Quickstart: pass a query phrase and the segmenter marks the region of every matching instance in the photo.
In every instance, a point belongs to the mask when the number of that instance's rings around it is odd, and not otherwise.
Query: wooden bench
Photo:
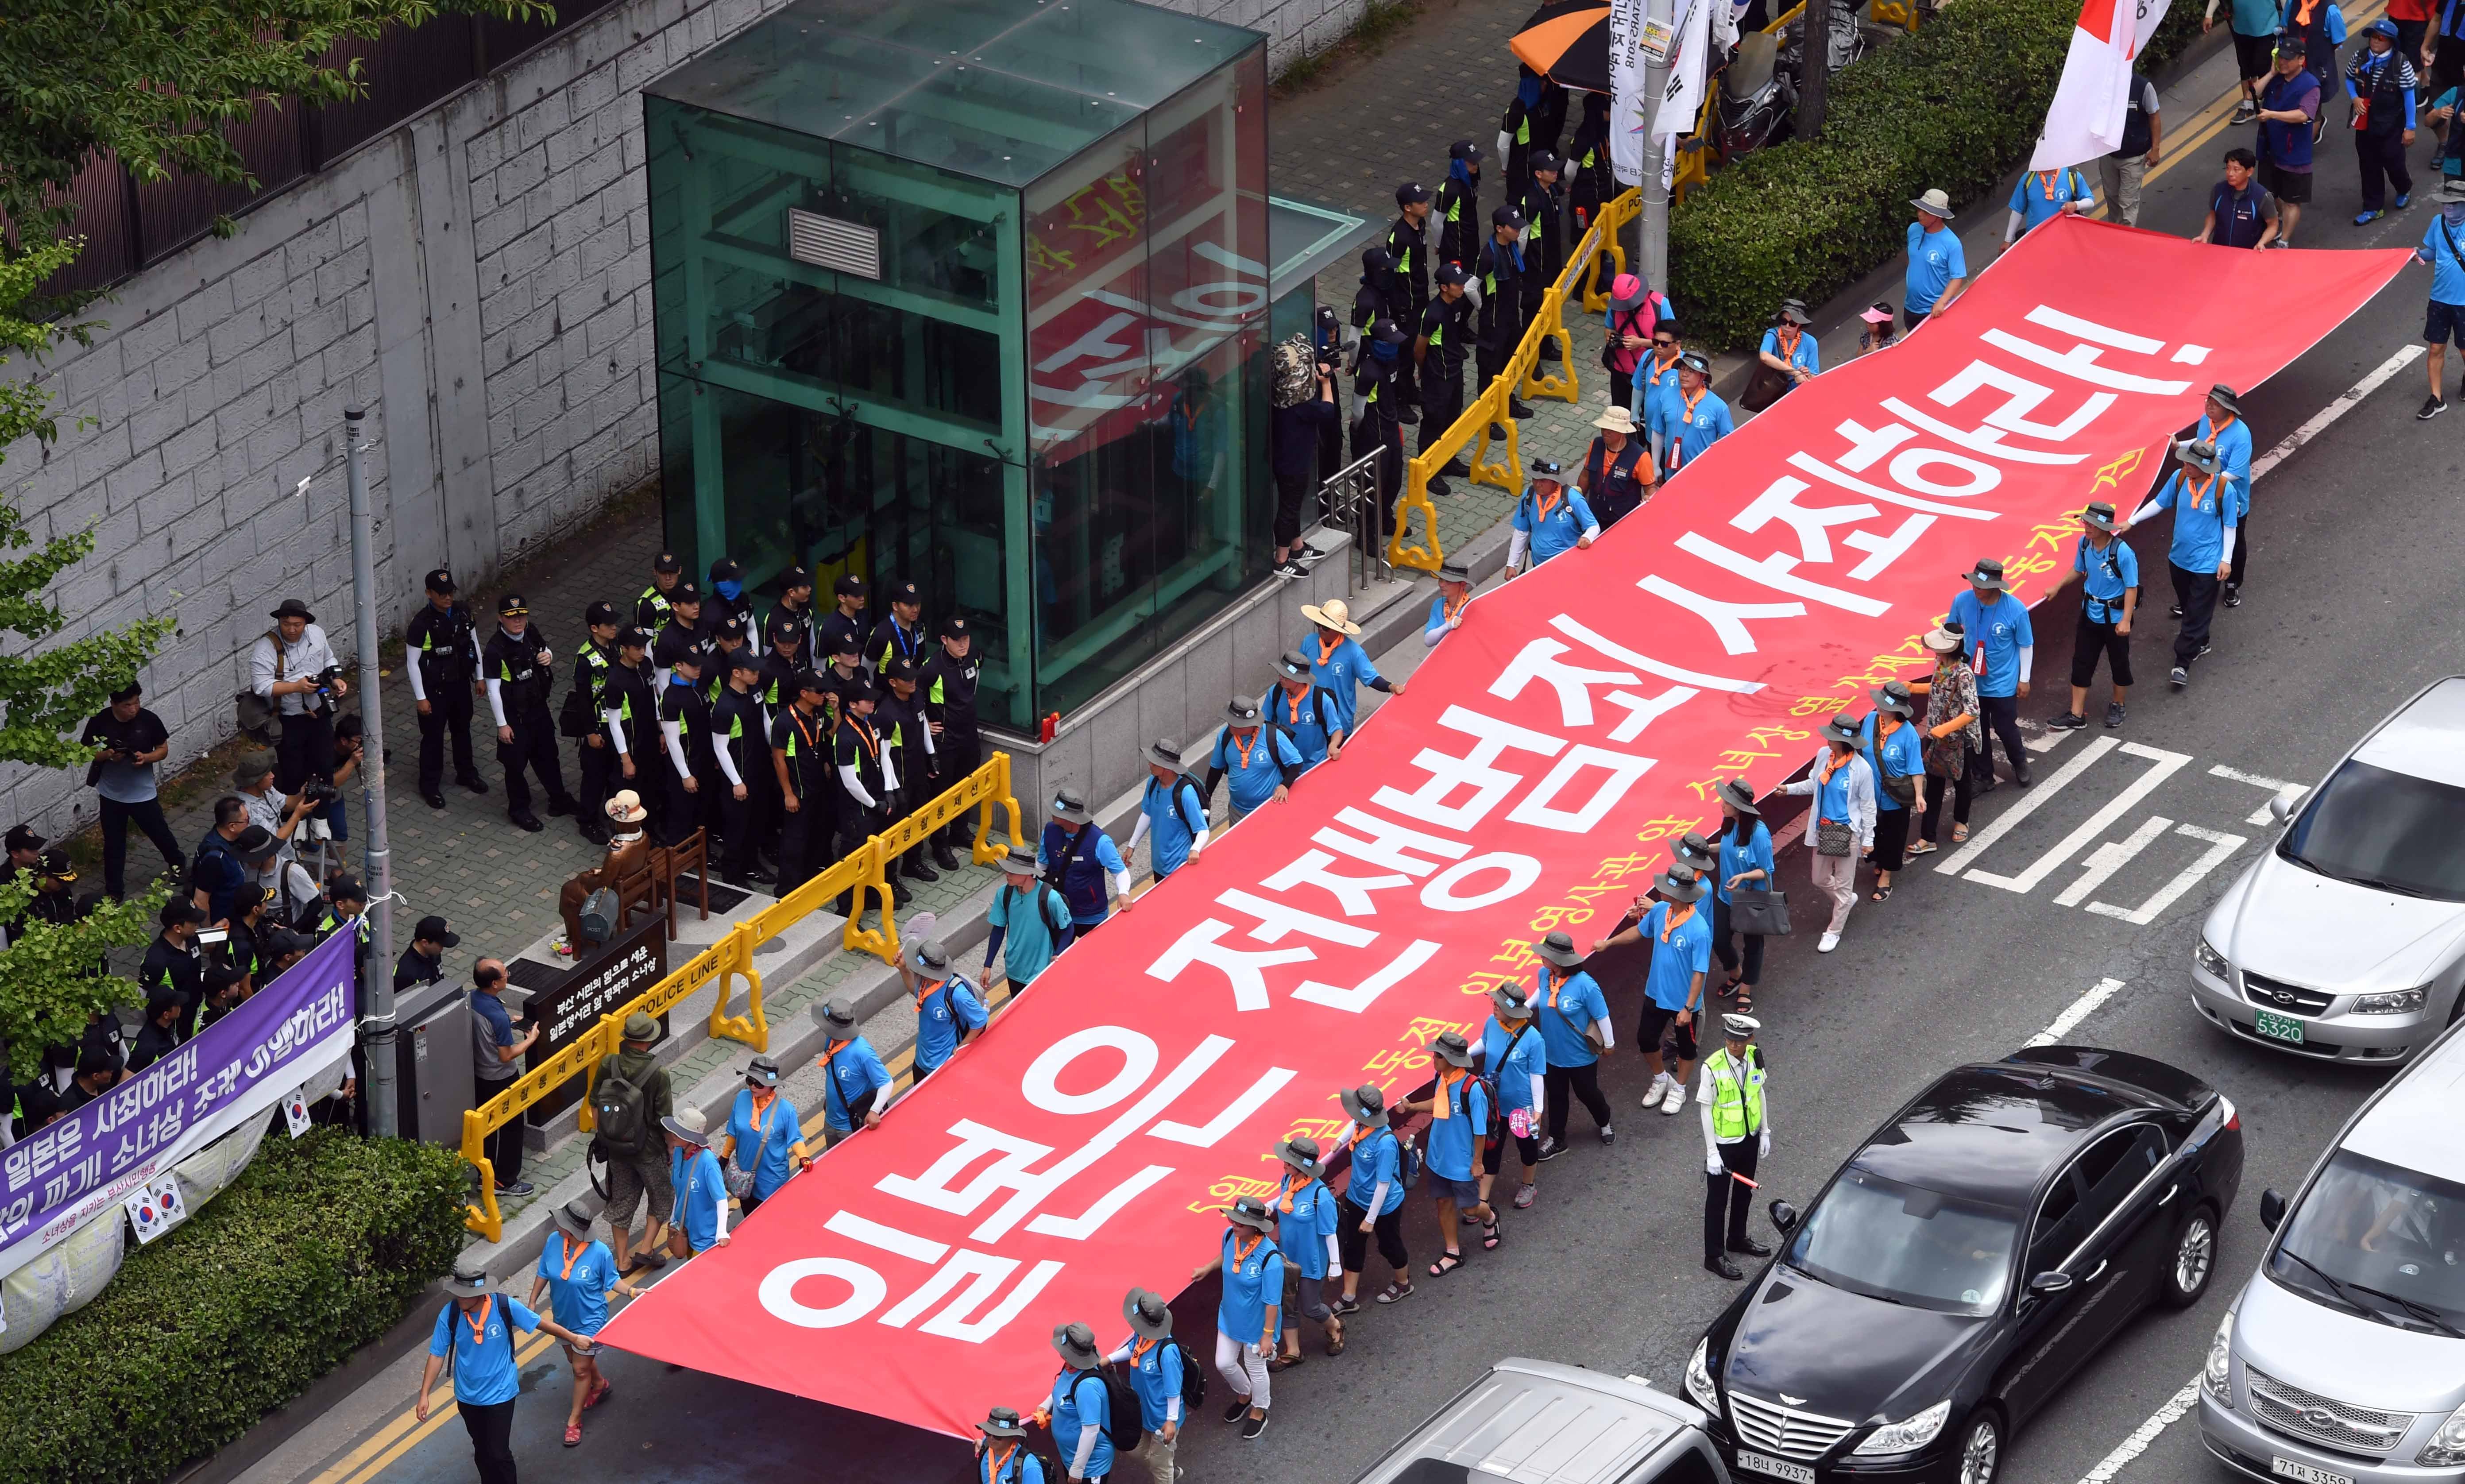
[[[619,878],[615,888],[618,898],[618,934],[628,929],[636,907],[652,915],[666,915],[668,940],[677,940],[677,877],[689,870],[697,874],[700,889],[699,917],[706,921],[710,912],[706,833],[700,830],[675,847],[653,847],[640,868]]]

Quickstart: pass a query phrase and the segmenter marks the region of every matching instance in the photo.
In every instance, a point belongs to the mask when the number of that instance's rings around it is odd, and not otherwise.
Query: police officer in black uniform
[[[1435,263],[1453,262],[1469,273],[1482,242],[1478,205],[1479,151],[1473,140],[1455,140],[1449,147],[1449,177],[1436,189],[1432,212],[1438,225],[1434,255]]]
[[[878,676],[890,659],[903,659],[913,666],[922,663],[929,641],[921,618],[922,599],[914,581],[899,581],[888,587],[889,615],[876,626],[864,653],[867,668]]]
[[[1416,181],[1400,184],[1394,192],[1399,211],[1385,239],[1385,247],[1394,260],[1387,315],[1400,326],[1416,326],[1430,299],[1430,258],[1427,226],[1432,210],[1432,193]],[[1402,400],[1398,411],[1404,423],[1418,422],[1420,398],[1411,364],[1407,360],[1400,365],[1401,378],[1398,388]]]
[[[820,865],[840,859],[861,849],[869,837],[886,828],[899,781],[896,757],[872,721],[877,695],[869,689],[846,695],[833,743],[837,786],[832,846]],[[903,907],[911,898],[897,872],[888,874],[894,907]],[[852,892],[839,897],[838,915],[853,919],[856,904]]]
[[[711,564],[701,626],[706,632],[714,633],[732,618],[750,614],[751,606],[742,587],[743,566],[734,558],[722,557]]]
[[[751,653],[749,646],[742,648],[725,662],[722,688],[710,713],[709,729],[713,757],[722,776],[717,782],[717,819],[726,848],[719,864],[722,877],[738,887],[766,887],[770,878],[760,861],[760,850],[776,810],[776,783],[768,759],[764,708],[754,687],[761,677],[762,660]]]
[[[439,568],[426,575],[427,605],[411,617],[405,629],[406,670],[414,697],[420,725],[419,791],[424,801],[435,810],[445,808],[441,787],[446,740],[451,737],[457,783],[476,794],[486,794],[487,786],[477,771],[469,737],[475,698],[482,689],[477,675],[480,655],[473,616],[455,595],[457,587],[449,569]]]
[[[1364,399],[1362,419],[1355,429],[1353,457],[1357,460],[1375,451],[1382,454],[1376,467],[1380,497],[1382,535],[1391,535],[1395,522],[1395,502],[1401,490],[1404,459],[1402,433],[1402,381],[1397,367],[1410,363],[1399,353],[1390,359],[1365,355],[1359,385]],[[1400,348],[1406,340],[1405,332],[1391,321],[1381,319],[1368,334],[1371,342]]]
[[[662,745],[662,774],[666,804],[663,813],[663,843],[674,846],[686,842],[704,823],[704,809],[711,797],[707,782],[719,776],[710,749],[710,709],[700,683],[704,655],[698,647],[677,653],[660,698],[658,715]]]
[[[766,650],[771,633],[784,629],[796,636],[796,645],[791,654],[799,668],[809,667],[812,662],[816,615],[812,609],[813,588],[811,576],[801,567],[789,567],[779,576],[781,596],[763,624],[747,632],[760,634]]]
[[[665,840],[660,816],[665,805],[666,791],[660,785],[657,718],[658,697],[653,670],[647,658],[648,639],[637,630],[628,629],[615,636],[615,659],[605,675],[600,697],[600,718],[615,752],[617,777],[639,797],[650,815],[645,827],[654,839]]]
[[[976,695],[982,661],[973,655],[971,628],[963,616],[951,616],[941,624],[937,649],[919,673],[926,726],[933,732],[935,766],[933,791],[936,795],[956,786],[983,764],[983,746],[979,726]],[[965,814],[937,832],[931,849],[934,861],[944,871],[957,870],[961,862],[957,851],[972,851],[973,818]]]
[[[654,634],[650,656],[655,674],[655,684],[662,691],[677,655],[690,652],[700,655],[706,654],[708,642],[701,621],[701,593],[692,583],[679,583],[670,593],[671,615],[666,626]]]
[[[1562,163],[1554,152],[1536,148],[1529,157],[1529,172],[1514,201],[1526,222],[1524,248],[1524,317],[1526,324],[1541,312],[1543,297],[1564,269],[1564,219],[1566,191],[1561,180]],[[1558,359],[1559,353],[1554,337],[1542,343],[1541,360]]]
[[[1347,321],[1353,330],[1366,333],[1379,318],[1394,318],[1389,302],[1394,279],[1394,258],[1383,245],[1373,244],[1363,250],[1361,256],[1362,270]]]
[[[828,645],[830,665],[820,673],[829,698],[828,709],[832,728],[847,712],[847,701],[855,696],[871,693],[874,681],[861,667],[859,642],[843,634],[833,638]]]
[[[1577,242],[1597,221],[1601,208],[1619,193],[1610,164],[1610,96],[1587,91],[1581,119],[1562,161],[1567,185],[1570,215],[1567,227],[1568,243]]]
[[[877,707],[871,720],[891,759],[899,783],[886,801],[888,820],[909,818],[934,798],[934,740],[923,715],[917,666],[902,658],[893,657],[881,667]],[[928,883],[941,878],[921,852],[911,850],[898,856],[893,873]]]
[[[577,827],[586,839],[604,845],[608,838],[605,806],[614,790],[612,780],[617,770],[616,756],[603,724],[600,698],[614,659],[618,624],[615,607],[605,601],[591,603],[584,615],[588,638],[578,648],[569,690],[560,711],[559,731],[576,741],[581,784],[577,810]]]
[[[1526,220],[1512,207],[1502,206],[1493,210],[1491,240],[1483,246],[1473,275],[1482,294],[1477,319],[1479,336],[1476,360],[1479,383],[1485,389],[1503,370],[1518,349],[1524,328],[1524,285],[1526,257],[1521,241]],[[1508,415],[1520,419],[1531,417],[1531,409],[1509,393]]]
[[[725,688],[727,673],[738,654],[750,654],[758,668],[760,656],[747,640],[753,622],[749,614],[739,612],[712,629],[705,655],[702,689],[706,698],[715,706],[719,696]]]
[[[829,863],[835,796],[833,724],[825,707],[830,693],[822,676],[808,671],[795,677],[791,701],[773,718],[769,738],[772,771],[782,798],[783,824],[777,894],[786,897]]]
[[[828,664],[838,652],[836,646],[843,642],[853,644],[855,654],[862,655],[868,631],[866,612],[869,591],[865,579],[854,573],[841,575],[834,587],[835,612],[823,616],[816,628],[816,666]]]
[[[681,560],[675,553],[662,551],[655,560],[653,582],[638,597],[633,616],[633,626],[646,634],[655,634],[666,625],[671,613],[671,595],[682,573]]]
[[[1470,274],[1451,261],[1440,265],[1433,275],[1437,288],[1421,318],[1410,354],[1419,366],[1423,414],[1418,450],[1424,454],[1447,432],[1463,410],[1466,394],[1464,383],[1465,360],[1474,337],[1474,306],[1465,291]],[[1468,475],[1470,469],[1456,458],[1428,481],[1429,493],[1441,496],[1452,493],[1444,477],[1445,474]]]
[[[527,831],[538,832],[545,827],[531,810],[531,794],[522,769],[533,769],[548,797],[550,816],[572,814],[577,807],[565,788],[549,698],[553,678],[553,653],[542,633],[528,624],[528,608],[521,594],[507,593],[499,599],[500,624],[483,649],[482,673],[499,741],[499,758],[504,774],[509,820]]]

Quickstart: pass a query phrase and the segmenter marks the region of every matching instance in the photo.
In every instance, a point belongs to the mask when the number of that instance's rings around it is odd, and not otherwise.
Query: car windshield
[[[2399,1328],[2465,1338],[2465,1187],[2346,1150],[2340,1151],[2291,1215],[2270,1258],[2268,1272],[2277,1282],[2329,1304]]]
[[[1993,1312],[2005,1294],[2017,1237],[2016,1214],[1892,1181],[1853,1165],[1810,1213],[1788,1248],[1788,1264],[1827,1283],[1870,1296],[1944,1312],[1982,1315]]]
[[[2454,847],[2465,834],[2465,789],[2349,760],[2317,790],[2276,847],[2281,857],[2333,878],[2406,896],[2465,902],[2465,853]]]

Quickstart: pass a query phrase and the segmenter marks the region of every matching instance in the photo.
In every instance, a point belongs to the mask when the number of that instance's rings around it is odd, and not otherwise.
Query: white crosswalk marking
[[[2136,924],[2146,926],[2244,843],[2246,838],[2186,824],[2175,826],[2175,833],[2210,842],[2210,849],[2135,910],[2101,902],[2090,902],[2087,911],[2115,918]]]
[[[2269,789],[2273,793],[2282,795],[2298,792],[2304,786],[2249,773],[2217,764],[2208,770],[2212,776]],[[2246,824],[2261,826],[2271,823],[2272,817],[2268,805],[2264,804],[2246,817]]]
[[[2098,760],[2121,744],[2113,738],[2097,738],[2088,742],[2078,755],[2037,786],[2031,792],[1971,836],[1966,843],[1941,861],[1935,869],[1942,874],[1956,874],[2080,776]]]
[[[2103,843],[2086,858],[2082,875],[2054,898],[2055,904],[2068,907],[2079,905],[2098,888],[2172,826],[2174,822],[2163,816],[2151,816],[2123,841]]]
[[[2019,893],[2031,892],[2079,851],[2113,826],[2120,818],[2192,760],[2190,755],[2152,747],[2137,742],[2121,743],[2122,753],[2150,760],[2155,764],[2060,841],[2016,875],[2007,876],[1982,871],[1970,871],[1969,880]],[[2022,811],[2015,809],[1996,820],[1998,825]],[[2059,774],[2048,786],[2065,780]]]

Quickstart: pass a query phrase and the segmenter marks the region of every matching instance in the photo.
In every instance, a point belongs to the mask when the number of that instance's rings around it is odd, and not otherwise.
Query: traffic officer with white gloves
[[[405,630],[406,676],[413,695],[421,736],[418,769],[419,795],[433,809],[446,807],[441,792],[446,742],[451,738],[457,783],[475,794],[484,794],[488,787],[476,769],[469,733],[476,698],[484,692],[477,674],[481,656],[473,615],[459,598],[451,569],[440,568],[428,573],[425,584],[429,603],[411,618]]]
[[[1773,1248],[1749,1236],[1746,1224],[1754,1186],[1749,1183],[1770,1146],[1765,1086],[1768,1073],[1759,1049],[1752,1044],[1761,1023],[1750,1015],[1732,1013],[1723,1015],[1724,1045],[1702,1061],[1698,1095],[1705,1144],[1704,1265],[1709,1273],[1735,1281],[1744,1274],[1729,1253],[1766,1256]]]

